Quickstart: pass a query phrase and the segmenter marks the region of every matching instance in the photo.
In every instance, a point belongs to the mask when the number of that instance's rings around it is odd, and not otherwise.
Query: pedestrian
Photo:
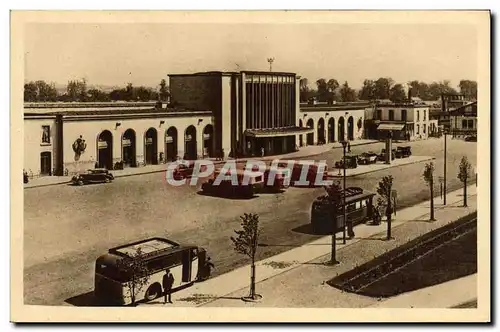
[[[261,147],[261,157],[264,157],[265,153],[265,151],[264,147]]]
[[[350,154],[351,150],[351,146],[350,141],[347,142],[348,151]]]
[[[169,271],[171,270],[167,269],[165,274],[163,277],[164,298],[164,302],[166,305],[167,301],[167,297],[168,299],[168,303],[172,303],[171,296],[172,288],[175,280],[173,274]]]
[[[205,263],[205,276],[206,278],[210,277],[211,273],[211,269],[215,268],[214,264],[211,262],[211,258],[209,257],[208,257],[206,262]]]
[[[225,154],[224,149],[221,149],[221,160],[223,161],[225,157],[224,154]]]

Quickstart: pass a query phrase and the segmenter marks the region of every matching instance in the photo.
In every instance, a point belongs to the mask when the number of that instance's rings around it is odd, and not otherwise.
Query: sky
[[[477,33],[474,25],[456,24],[315,24],[308,23],[292,24],[244,24],[122,23],[93,24],[85,23],[30,23],[25,26],[25,81],[40,80],[65,85],[71,79],[86,78],[88,83],[93,85],[125,86],[129,81],[135,86],[142,85],[156,87],[163,78],[168,79],[168,74],[189,73],[203,71],[269,70],[268,58],[274,57],[273,71],[294,72],[313,83],[320,78],[336,78],[341,84],[346,80],[352,88],[360,88],[364,79],[376,79],[380,77],[390,77],[398,83],[405,83],[411,80],[418,80],[427,82],[449,80],[455,87],[461,79],[477,80]]]

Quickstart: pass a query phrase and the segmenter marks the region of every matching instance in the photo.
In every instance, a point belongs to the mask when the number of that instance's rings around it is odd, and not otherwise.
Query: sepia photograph
[[[468,11],[46,11],[11,11],[11,322],[491,322],[490,255],[490,11]]]

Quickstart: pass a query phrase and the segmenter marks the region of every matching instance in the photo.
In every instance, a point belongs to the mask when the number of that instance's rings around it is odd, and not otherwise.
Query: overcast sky
[[[274,57],[273,71],[295,72],[313,82],[320,78],[335,78],[341,83],[347,80],[352,87],[359,88],[365,78],[390,77],[401,84],[414,79],[428,82],[449,79],[455,87],[461,79],[477,80],[477,40],[475,27],[471,25],[319,24],[229,24],[90,24],[38,23],[25,26],[25,80],[43,80],[65,85],[68,80],[85,77],[90,84],[124,86],[128,81],[136,85],[155,86],[169,74],[208,71],[269,70],[267,58]]]

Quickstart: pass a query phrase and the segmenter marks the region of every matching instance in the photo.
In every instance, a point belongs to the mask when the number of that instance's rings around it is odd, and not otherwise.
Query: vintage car
[[[376,163],[378,159],[378,155],[376,153],[369,151],[370,152],[365,152],[360,154],[358,157],[358,162],[360,165],[364,165]]]
[[[236,170],[237,183],[233,184],[232,179],[224,179],[218,184],[215,183],[217,178],[220,174],[220,170],[218,170],[214,173],[213,177],[201,185],[202,192],[211,195],[216,195],[216,196],[232,198],[234,197],[251,198],[257,193],[263,190],[264,184],[263,176],[253,176],[251,173],[244,170]],[[248,179],[244,178],[248,175]]]
[[[114,176],[106,169],[90,169],[85,172],[79,174],[72,177],[72,183],[76,185],[82,185],[92,183],[106,183],[110,182],[114,180]]]
[[[403,158],[410,157],[412,153],[411,152],[411,147],[409,146],[399,146],[401,147],[397,147],[396,152],[396,158]]]
[[[191,177],[193,173],[195,164],[195,161],[187,161],[187,164],[181,164],[177,165],[177,166],[173,173],[173,178],[176,180],[182,180]],[[200,169],[201,173],[202,172],[206,170],[206,166],[201,164]]]
[[[278,168],[291,168],[290,181],[290,186],[297,187],[309,187],[309,188],[322,186],[322,184],[317,184],[317,180],[321,180],[323,181],[327,180],[328,174],[328,165],[323,165],[325,166],[322,170],[319,165],[316,161],[300,160],[293,161],[291,160],[281,160],[278,164]],[[302,174],[304,167],[307,167],[307,171],[305,175],[305,179],[302,179]]]
[[[344,167],[344,162],[345,164],[345,168],[357,168],[358,164],[358,156],[356,155],[348,155],[344,157],[339,161],[335,162],[335,168],[343,169]]]
[[[465,139],[464,140],[468,142],[477,142],[477,136],[473,135],[465,137]]]
[[[386,149],[382,149],[380,155],[379,153],[378,160],[381,161],[385,161],[386,155]],[[396,149],[392,149],[391,160],[394,160],[396,157]]]

